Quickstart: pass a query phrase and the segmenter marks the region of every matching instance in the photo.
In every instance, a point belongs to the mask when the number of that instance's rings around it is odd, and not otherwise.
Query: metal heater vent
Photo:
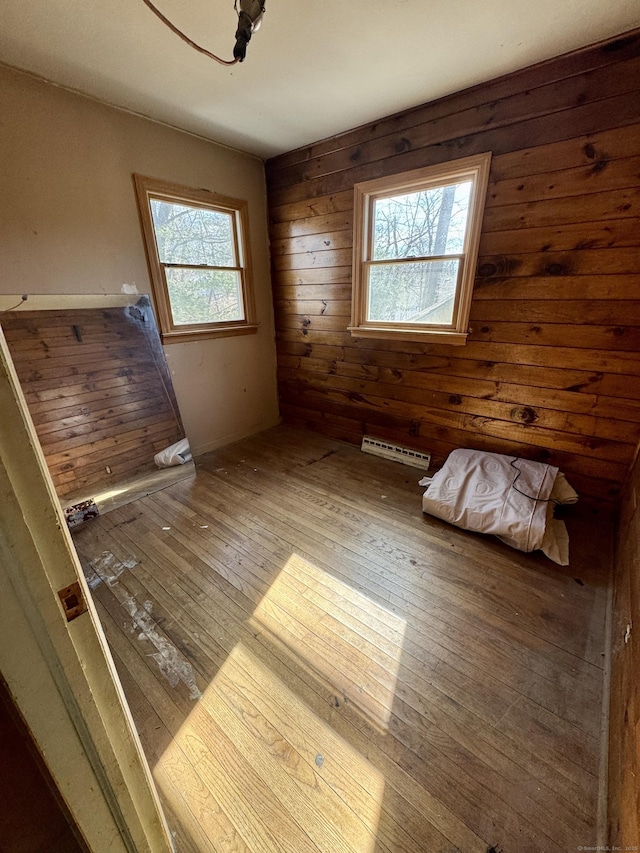
[[[427,453],[408,448],[369,436],[363,436],[362,442],[361,451],[416,467],[428,469],[430,463],[431,455]]]

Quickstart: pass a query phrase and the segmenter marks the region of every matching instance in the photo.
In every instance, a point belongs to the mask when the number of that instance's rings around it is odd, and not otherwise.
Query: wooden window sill
[[[248,324],[244,325],[223,326],[207,329],[198,329],[172,330],[161,334],[163,344],[181,343],[215,338],[254,334],[258,332],[258,324]]]
[[[459,346],[466,344],[468,333],[449,330],[441,330],[427,329],[423,330],[415,329],[392,329],[385,327],[370,327],[350,326],[349,330],[353,337],[371,338],[391,340],[431,343]]]

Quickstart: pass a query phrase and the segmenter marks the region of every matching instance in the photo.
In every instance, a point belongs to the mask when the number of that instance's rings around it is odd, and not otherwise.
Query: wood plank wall
[[[640,426],[640,30],[545,63],[283,155],[267,162],[281,409],[286,421],[356,443],[365,432],[432,452],[437,465],[455,447],[468,446],[543,460],[562,467],[580,493],[615,501],[629,469]],[[356,339],[346,330],[350,315],[353,183],[483,151],[494,152],[467,345],[463,347]]]
[[[2,315],[2,326],[57,493],[61,497],[88,495],[142,473],[157,469],[153,461],[154,454],[185,436],[168,370],[153,317],[149,308],[143,305],[142,310],[125,308],[24,311]]]
[[[609,763],[609,786],[608,843],[611,849],[636,850],[640,839],[640,506],[640,463],[636,463],[632,477],[623,495],[618,530],[614,579],[612,634]]]

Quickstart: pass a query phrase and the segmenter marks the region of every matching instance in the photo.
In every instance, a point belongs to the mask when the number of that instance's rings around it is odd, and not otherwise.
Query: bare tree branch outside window
[[[446,258],[462,254],[468,215],[471,181],[464,181],[397,196],[376,199],[373,203],[373,234],[372,261],[385,263],[372,263],[369,275],[369,321],[451,323],[460,261],[458,257]]]
[[[151,199],[151,208],[159,260],[165,267],[165,275],[173,319],[176,325],[243,320],[244,315],[239,267],[235,247],[233,215],[222,211]]]

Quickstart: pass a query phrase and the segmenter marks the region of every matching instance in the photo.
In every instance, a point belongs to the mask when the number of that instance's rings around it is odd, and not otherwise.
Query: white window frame
[[[248,203],[244,200],[224,196],[205,189],[194,189],[165,181],[135,174],[134,179],[152,289],[162,343],[171,343],[210,338],[255,333],[258,329],[254,299],[249,230]],[[244,319],[233,321],[178,324],[174,323],[165,270],[170,265],[162,263],[159,256],[151,208],[151,200],[156,200],[203,208],[232,215],[235,250],[238,267],[224,268],[238,272],[240,277]],[[196,265],[200,268],[219,269],[212,266]],[[180,267],[189,267],[187,263]]]
[[[492,154],[488,152],[449,162],[356,184],[354,190],[354,244],[351,324],[348,328],[354,337],[418,341],[462,345],[466,342],[483,213]],[[452,323],[447,325],[403,322],[368,321],[368,276],[371,266],[377,262],[372,260],[373,246],[373,209],[376,200],[449,185],[470,179],[472,183],[463,251],[459,254],[442,257],[460,259]],[[433,255],[426,258],[399,259],[397,263],[436,259],[440,257]]]

